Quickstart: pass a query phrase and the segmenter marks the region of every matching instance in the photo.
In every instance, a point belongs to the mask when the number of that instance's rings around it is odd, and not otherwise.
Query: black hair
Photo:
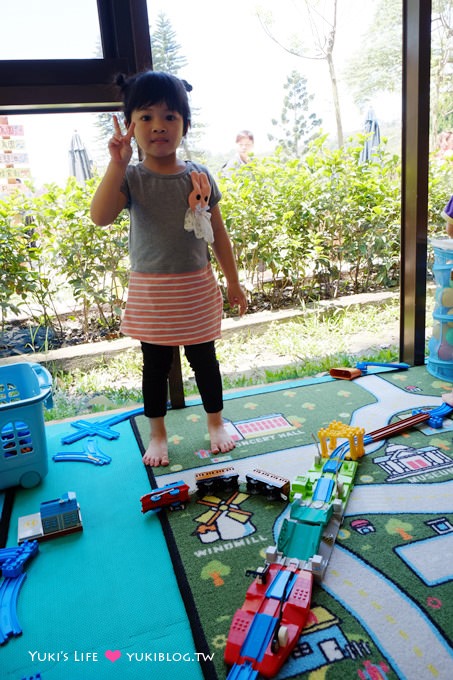
[[[171,74],[164,72],[148,70],[129,77],[121,74],[116,79],[116,84],[120,89],[123,100],[123,108],[126,123],[129,127],[133,110],[140,110],[164,101],[170,110],[178,112],[183,118],[183,134],[187,134],[191,121],[191,113],[187,93],[192,90],[191,85]]]
[[[238,143],[241,139],[246,138],[250,139],[253,143],[254,141],[254,136],[252,132],[248,130],[242,130],[237,134],[235,142]]]

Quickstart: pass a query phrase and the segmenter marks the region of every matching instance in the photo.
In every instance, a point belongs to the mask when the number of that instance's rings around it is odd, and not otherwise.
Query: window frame
[[[150,35],[146,0],[97,0],[97,4],[103,57],[99,59],[0,60],[0,115],[17,115],[31,113],[89,112],[117,110],[120,104],[114,82],[117,73],[131,74],[152,67]]]

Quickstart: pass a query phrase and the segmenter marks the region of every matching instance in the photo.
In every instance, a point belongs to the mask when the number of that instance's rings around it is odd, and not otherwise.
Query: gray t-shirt
[[[205,267],[210,259],[207,244],[203,239],[197,239],[193,232],[189,232],[184,229],[184,221],[186,212],[189,207],[188,197],[192,190],[190,171],[205,172],[211,185],[210,208],[214,207],[220,200],[221,194],[213,178],[205,166],[186,160],[186,167],[182,172],[172,175],[158,174],[146,168],[142,163],[128,166],[121,190],[127,197],[127,207],[130,213],[129,250],[131,269],[136,272],[162,274],[189,272],[199,270]]]

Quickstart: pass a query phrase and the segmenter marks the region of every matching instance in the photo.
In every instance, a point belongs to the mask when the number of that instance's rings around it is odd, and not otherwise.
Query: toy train
[[[257,468],[246,474],[246,485],[247,491],[251,494],[262,494],[269,500],[275,500],[277,499],[288,500],[290,489],[290,481],[287,479],[261,469]],[[234,467],[228,467],[196,473],[195,479],[198,495],[205,495],[213,491],[227,491],[239,489],[239,476]]]
[[[213,491],[227,491],[239,489],[239,475],[233,466],[201,472],[195,474],[195,479],[198,495],[205,495]]]
[[[287,479],[261,469],[257,468],[246,474],[246,487],[248,492],[252,494],[261,494],[265,496],[267,500],[278,500],[276,499],[288,500],[290,492],[290,481]]]
[[[140,499],[143,513],[150,511],[157,511],[164,507],[168,507],[170,510],[183,509],[185,503],[189,501],[189,486],[182,481],[168,484],[154,490],[150,493],[143,495]]]
[[[143,513],[150,511],[157,511],[167,506],[170,510],[183,509],[185,503],[189,501],[189,486],[182,481],[178,481],[156,489],[140,498]],[[246,475],[247,490],[252,494],[263,493],[268,500],[282,499],[287,501],[290,491],[290,482],[286,479],[262,470],[256,469]],[[239,475],[233,467],[225,467],[223,468],[196,473],[195,478],[198,495],[203,496],[214,491],[229,491],[239,489]]]

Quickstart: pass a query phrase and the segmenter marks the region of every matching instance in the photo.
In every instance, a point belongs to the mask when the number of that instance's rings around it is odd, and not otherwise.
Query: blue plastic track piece
[[[27,561],[38,553],[39,549],[38,543],[35,539],[34,541],[25,541],[20,545],[16,547],[0,549],[0,566],[2,569],[3,578],[15,578],[21,574],[24,566]]]
[[[63,444],[69,444],[74,443],[87,436],[99,435],[109,440],[119,439],[120,433],[111,429],[109,424],[105,420],[104,423],[98,422],[91,422],[84,420],[80,420],[70,424],[78,430],[78,431],[72,434],[64,436],[61,440]]]
[[[107,464],[111,462],[111,457],[101,451],[99,447],[95,438],[92,437],[87,440],[84,451],[88,455],[90,455],[102,460]]]
[[[358,369],[364,374],[367,374],[367,366],[384,367],[392,368],[395,370],[408,370],[410,367],[410,365],[402,362],[398,363],[364,362],[357,362],[356,367]]]
[[[453,407],[448,404],[445,401],[443,404],[431,410],[430,413],[432,415],[446,417],[450,415],[453,411]]]
[[[120,433],[110,429],[112,425],[118,424],[130,418],[144,413],[143,407],[131,411],[122,413],[100,421],[93,421],[79,420],[70,424],[79,431],[65,436],[60,440],[64,444],[74,443],[87,436],[91,436],[98,435],[110,440],[119,438]]]
[[[453,407],[445,402],[441,404],[441,405],[430,410],[420,409],[415,409],[412,411],[413,415],[420,413],[425,413],[430,415],[429,419],[425,422],[434,429],[441,429],[443,425],[443,421],[446,417],[450,416],[453,412]]]
[[[253,669],[251,662],[246,662],[241,665],[236,664],[232,666],[226,680],[255,680],[258,678],[259,672]]]
[[[336,458],[334,458],[330,457],[323,466],[323,470],[322,468],[323,473],[330,473],[335,474],[338,470],[341,465],[341,462]]]
[[[90,437],[87,441],[85,445],[84,451],[60,451],[53,455],[52,458],[55,462],[66,461],[74,461],[91,463],[97,465],[103,465],[111,463],[112,458],[100,450],[94,437]]]
[[[440,429],[442,426],[442,420],[452,414],[453,408],[448,404],[444,402],[441,406],[435,408],[430,411],[430,418],[427,424],[436,429]]]
[[[0,586],[0,644],[5,643],[10,636],[19,636],[22,632],[17,615],[17,600],[20,589],[26,577],[26,573],[24,572],[15,578],[4,578]]]
[[[333,492],[334,486],[334,482],[331,478],[324,477],[319,478],[314,491],[313,496],[313,501],[320,501],[326,503],[330,501]]]
[[[338,445],[334,450],[324,464],[322,469],[323,473],[331,473],[336,474],[339,470],[341,466],[343,461],[348,453],[350,449],[349,442],[345,441]]]
[[[266,592],[266,598],[271,598],[281,600],[284,594],[289,580],[294,576],[294,572],[286,570],[280,570],[269,586]]]
[[[253,619],[246,638],[240,652],[241,656],[247,659],[253,659],[259,662],[263,659],[266,650],[272,638],[275,628],[278,619],[266,614],[256,614]]]
[[[52,456],[52,460],[56,462],[81,462],[90,463],[96,465],[104,465],[108,463],[105,460],[89,456],[81,452],[65,453],[67,452],[58,452]]]
[[[339,459],[344,460],[346,456],[350,450],[350,446],[348,441],[346,441],[341,444],[335,449],[334,453]]]

